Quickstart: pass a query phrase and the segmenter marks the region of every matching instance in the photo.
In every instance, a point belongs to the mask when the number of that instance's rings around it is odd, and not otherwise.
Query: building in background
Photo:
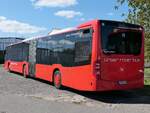
[[[5,51],[5,49],[8,45],[16,43],[21,41],[25,39],[24,38],[10,37],[0,37],[0,63],[1,65],[4,61]]]

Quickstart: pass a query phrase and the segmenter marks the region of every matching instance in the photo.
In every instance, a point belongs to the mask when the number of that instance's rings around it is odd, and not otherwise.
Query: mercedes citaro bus
[[[98,91],[121,90],[125,90],[129,89],[142,88],[144,84],[144,30],[142,26],[121,22],[114,21],[100,20],[93,20],[80,25],[75,28],[63,30],[58,31],[50,33],[50,35],[42,37],[26,39],[20,43],[18,43],[8,46],[6,50],[5,63],[4,67],[10,71],[21,73],[25,77],[33,77],[41,79],[48,81],[53,82],[55,87],[59,88],[62,86],[66,86],[75,89],[85,91]]]

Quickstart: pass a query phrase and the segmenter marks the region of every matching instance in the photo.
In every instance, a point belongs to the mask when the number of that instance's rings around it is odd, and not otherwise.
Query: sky
[[[116,0],[0,0],[0,37],[21,37],[25,38],[37,36],[46,35],[53,29],[57,28],[61,29],[71,27],[75,27],[81,24],[90,20],[97,19],[116,20],[121,21],[125,19],[123,18],[126,18],[121,16],[122,13],[127,13],[128,9],[127,5],[122,6],[119,10],[115,10],[114,7],[116,4]]]

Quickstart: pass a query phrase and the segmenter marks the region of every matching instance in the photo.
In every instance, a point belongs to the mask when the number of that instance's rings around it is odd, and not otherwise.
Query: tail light
[[[97,80],[100,76],[100,69],[101,67],[100,60],[97,60],[94,65],[94,75],[96,75]]]

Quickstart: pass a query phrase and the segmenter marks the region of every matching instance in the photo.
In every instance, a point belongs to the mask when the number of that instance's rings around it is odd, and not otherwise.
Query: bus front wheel
[[[54,74],[53,83],[54,81],[54,86],[58,89],[62,88],[61,87],[61,75],[60,71],[55,71]]]

